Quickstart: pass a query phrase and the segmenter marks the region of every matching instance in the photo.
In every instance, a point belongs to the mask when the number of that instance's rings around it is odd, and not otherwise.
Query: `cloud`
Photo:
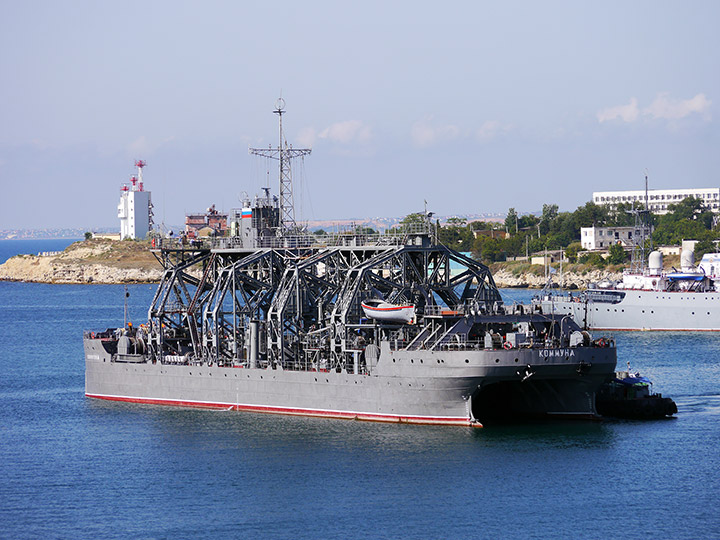
[[[312,148],[316,139],[317,134],[314,128],[310,127],[306,127],[301,130],[296,138],[297,142],[298,142],[297,147]]]
[[[319,138],[326,139],[344,144],[353,143],[364,143],[369,141],[371,137],[371,129],[362,122],[357,120],[349,120],[335,123],[321,131],[318,135]]]
[[[638,100],[633,97],[628,105],[623,105],[607,108],[602,110],[597,113],[597,118],[600,123],[617,119],[619,119],[625,122],[634,122],[638,119],[639,115]]]
[[[686,100],[672,99],[668,93],[660,93],[650,105],[641,110],[638,105],[638,100],[632,97],[629,104],[606,108],[599,111],[596,116],[600,123],[616,120],[620,120],[627,123],[635,122],[643,118],[667,120],[678,120],[695,113],[700,114],[709,119],[709,110],[712,102],[702,93],[698,94],[692,98]]]
[[[161,140],[150,141],[144,134],[130,143],[127,147],[128,154],[136,157],[140,157],[150,155],[166,144],[175,140],[174,135]]]
[[[504,124],[495,120],[487,120],[477,130],[475,134],[477,139],[481,142],[488,142],[501,135],[506,133],[512,129],[511,124]]]
[[[372,129],[359,120],[348,120],[335,123],[319,131],[313,127],[306,127],[302,129],[295,138],[299,146],[308,147],[312,147],[318,138],[342,144],[361,143],[365,143],[369,142],[372,136]]]
[[[460,129],[456,126],[452,125],[436,126],[431,124],[432,116],[417,122],[411,127],[411,137],[413,141],[417,146],[424,147],[430,146],[436,143],[456,139],[460,134]]]
[[[655,119],[660,119],[675,120],[684,118],[694,113],[704,113],[707,117],[711,102],[704,94],[698,94],[691,99],[683,100],[672,100],[666,92],[659,95],[650,106],[643,110],[643,114],[650,116]]]

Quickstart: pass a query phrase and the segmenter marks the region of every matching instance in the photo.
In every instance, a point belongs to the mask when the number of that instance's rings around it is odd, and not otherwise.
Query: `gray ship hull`
[[[371,373],[357,373],[228,367],[201,365],[174,365],[148,362],[140,355],[116,362],[105,350],[100,339],[85,338],[84,342],[86,361],[86,397],[171,406],[212,408],[270,413],[327,417],[374,421],[471,426],[481,426],[478,417],[492,410],[534,416],[595,417],[594,391],[615,372],[616,348],[578,347],[563,349],[466,350],[441,352],[393,350],[385,343],[377,364]]]
[[[720,331],[720,293],[716,292],[657,291],[645,290],[623,290],[618,292],[623,298],[614,303],[587,300],[579,295],[572,297],[565,295],[544,295],[539,303],[544,314],[569,315],[581,326],[593,330],[643,330],[666,331]]]

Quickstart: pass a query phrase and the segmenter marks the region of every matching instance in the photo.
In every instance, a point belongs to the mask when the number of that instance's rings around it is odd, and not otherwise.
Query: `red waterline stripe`
[[[689,329],[685,328],[620,328],[598,327],[593,327],[592,330],[609,331],[644,331],[653,332],[657,331],[668,332],[720,332],[720,329],[703,329],[693,328]]]
[[[237,404],[172,400],[91,394],[85,393],[86,397],[115,401],[157,405],[228,410],[233,410],[262,413],[331,418],[366,421],[436,425],[450,425],[476,427],[482,427],[481,423],[473,422],[463,417],[438,417],[385,415],[372,413],[360,413],[291,408]]]

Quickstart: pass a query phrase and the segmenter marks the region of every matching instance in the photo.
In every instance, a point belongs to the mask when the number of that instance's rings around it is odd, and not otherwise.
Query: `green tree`
[[[505,228],[508,233],[513,233],[513,229],[516,233],[518,232],[519,220],[518,215],[515,208],[509,208],[505,221]]]
[[[603,268],[607,265],[607,261],[598,253],[585,253],[580,255],[578,261],[583,264],[587,264],[592,265],[599,268]]]
[[[519,218],[519,227],[522,229],[526,229],[530,227],[535,227],[539,221],[539,218],[536,216],[531,214],[527,214]]]
[[[547,234],[552,228],[554,222],[558,215],[558,204],[543,204],[542,215],[540,229],[541,234]]]
[[[620,264],[624,263],[626,259],[626,255],[625,251],[623,247],[620,243],[614,243],[610,245],[608,250],[609,256],[607,262],[611,264]]]
[[[412,213],[405,216],[400,222],[398,226],[393,228],[394,230],[398,230],[401,232],[406,232],[410,231],[417,230],[426,223],[426,217],[423,213],[419,212],[420,213]]]
[[[504,260],[506,259],[506,254],[503,249],[501,239],[483,236],[479,236],[475,241],[473,247],[473,251],[478,258],[485,262],[494,262]]]
[[[618,203],[615,208],[609,211],[607,223],[608,226],[634,226],[636,217],[635,211],[643,209],[645,206],[635,205],[631,203]]]
[[[578,230],[582,227],[605,226],[609,218],[609,212],[608,207],[598,205],[591,201],[582,206],[578,207],[573,214],[574,220],[574,225]]]
[[[581,242],[574,242],[569,244],[565,250],[565,254],[568,259],[571,263],[576,263],[578,254],[581,248]]]
[[[717,251],[717,248],[714,241],[707,238],[697,242],[695,246],[694,253],[696,261],[700,261],[705,253],[713,253]]]
[[[89,231],[88,231],[84,233],[84,239],[87,240],[91,240],[93,237],[93,233]]]

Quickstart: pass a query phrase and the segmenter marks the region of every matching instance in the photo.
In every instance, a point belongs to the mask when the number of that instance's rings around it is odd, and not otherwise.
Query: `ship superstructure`
[[[693,251],[683,250],[681,254],[681,270],[663,271],[663,255],[657,251],[650,252],[647,266],[634,266],[624,273],[621,281],[590,284],[587,290],[579,293],[557,293],[551,288],[545,288],[533,302],[542,312],[556,316],[570,316],[583,328],[595,330],[648,330],[671,331],[720,331],[720,282],[718,278],[720,253],[705,254],[699,265],[695,266]]]
[[[382,234],[369,235],[358,229],[319,237],[297,227],[286,197],[273,197],[267,188],[261,196],[243,201],[243,208],[231,217],[233,236],[185,245],[174,240],[157,243],[154,252],[166,269],[148,312],[147,326],[85,333],[86,396],[149,403],[402,422],[473,425],[504,416],[595,416],[594,397],[596,389],[614,374],[617,353],[611,340],[594,340],[568,317],[554,318],[505,305],[487,267],[438,243],[429,213],[418,214],[416,222]],[[281,149],[291,149],[284,143],[281,129]],[[386,316],[395,309],[403,315]]]

